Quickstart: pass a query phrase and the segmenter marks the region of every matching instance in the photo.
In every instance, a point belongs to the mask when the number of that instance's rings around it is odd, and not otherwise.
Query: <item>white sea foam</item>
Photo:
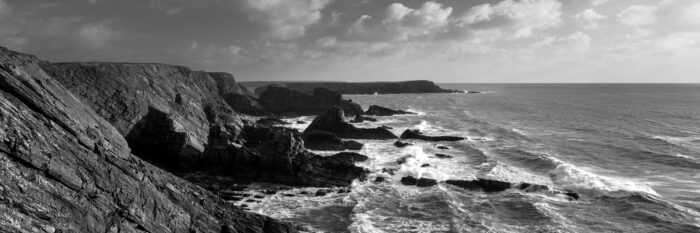
[[[631,179],[616,177],[611,177],[599,175],[580,167],[554,159],[559,165],[550,172],[552,181],[557,185],[562,188],[595,197],[600,196],[609,196],[616,197],[629,195],[631,193],[644,193],[658,196],[658,194],[651,188],[649,184]]]
[[[408,107],[406,111],[415,113],[419,116],[423,116],[428,114],[427,113],[423,111],[421,111],[411,107]]]

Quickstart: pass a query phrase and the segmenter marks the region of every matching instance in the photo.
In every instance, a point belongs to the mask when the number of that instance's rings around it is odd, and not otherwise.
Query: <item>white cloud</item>
[[[321,20],[322,16],[321,10],[325,8],[330,2],[330,0],[247,0],[247,4],[252,9],[259,13],[251,19],[265,22],[269,28],[268,36],[275,39],[284,40],[289,40],[298,38],[305,35],[308,28]]]
[[[597,6],[605,4],[609,2],[611,0],[593,0],[592,4],[593,6]]]
[[[448,25],[450,16],[453,9],[450,7],[443,7],[443,5],[432,1],[424,3],[419,9],[411,9],[399,3],[393,3],[386,10],[387,18],[382,22],[384,26],[388,28],[388,31],[394,34],[394,38],[401,40],[404,40],[413,37],[427,35],[443,29]]]
[[[495,5],[484,4],[473,7],[461,18],[460,23],[465,24],[483,24],[493,22],[492,28],[506,29],[512,31],[513,38],[527,38],[533,36],[536,30],[541,30],[557,26],[562,24],[561,15],[562,3],[556,0],[505,0]]]
[[[595,29],[599,27],[598,21],[605,19],[606,17],[596,12],[596,11],[592,9],[588,9],[573,16],[573,17],[583,28],[588,29]]]
[[[650,5],[632,5],[618,14],[617,20],[622,23],[629,26],[638,27],[647,26],[656,23],[658,16],[657,18],[656,14],[659,8],[658,6]]]

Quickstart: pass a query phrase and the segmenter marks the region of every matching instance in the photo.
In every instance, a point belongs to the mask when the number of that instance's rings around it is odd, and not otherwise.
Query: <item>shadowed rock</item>
[[[343,99],[341,95],[323,88],[319,88],[313,91],[312,95],[277,86],[269,86],[260,95],[258,101],[264,106],[266,110],[274,114],[284,116],[318,115],[327,109],[334,106],[338,106],[344,110],[344,112],[350,116],[353,115],[362,114],[362,109],[360,105]]]
[[[2,192],[0,199],[0,231],[7,232],[220,232],[224,229],[234,232],[295,232],[297,227],[263,216],[245,212],[221,199],[210,192],[170,174],[150,164],[131,154],[127,141],[121,135],[130,130],[121,131],[113,126],[89,106],[84,104],[39,66],[46,64],[32,56],[10,51],[0,47],[0,138],[0,188]],[[136,116],[131,123],[136,125],[141,116]]]
[[[424,135],[418,130],[413,130],[407,129],[401,134],[400,138],[403,139],[413,139],[427,141],[458,141],[466,139],[462,137],[450,136],[428,136]]]
[[[430,187],[436,185],[437,185],[437,181],[433,179],[425,178],[423,178],[417,179],[411,176],[406,176],[408,177],[403,177],[400,182],[404,185],[410,185],[410,186],[414,185],[420,187]]]
[[[395,139],[397,138],[392,132],[387,129],[382,127],[370,129],[362,128],[358,128],[353,125],[345,122],[343,110],[340,107],[336,106],[327,110],[322,114],[317,116],[304,132],[305,135],[317,131],[328,132],[333,134],[340,138],[357,139],[377,139],[381,140],[386,139]]]
[[[290,123],[280,119],[276,118],[262,118],[258,120],[257,119],[256,124],[266,126],[281,125],[285,125],[290,124]]]
[[[403,148],[414,144],[410,143],[407,143],[400,140],[398,140],[394,143],[394,147],[395,146],[399,148]]]
[[[239,83],[237,83],[232,75],[228,73],[214,72],[209,72],[208,75],[213,78],[216,83],[219,94],[235,111],[240,113],[257,116],[261,116],[269,114],[262,105],[261,106],[255,98],[255,94]]]
[[[416,114],[416,113],[400,110],[395,110],[375,105],[371,105],[365,113],[365,115],[382,116],[383,116],[403,115],[408,114]]]
[[[349,122],[354,123],[362,123],[366,121],[373,122],[377,122],[377,119],[360,115],[356,115],[354,119]]]
[[[365,146],[361,143],[356,141],[350,140],[343,140],[339,138],[331,133],[323,131],[311,131],[303,135],[305,147],[312,150],[337,151],[344,150],[360,150]]]

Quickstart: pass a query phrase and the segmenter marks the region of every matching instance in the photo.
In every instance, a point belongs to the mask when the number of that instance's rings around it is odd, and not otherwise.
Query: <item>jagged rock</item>
[[[362,128],[358,128],[346,122],[344,118],[343,110],[340,107],[336,106],[327,110],[322,114],[317,116],[307,128],[304,132],[304,134],[308,134],[314,131],[330,132],[340,138],[355,139],[394,139],[398,138],[390,131],[384,128],[376,128],[370,129]]]
[[[466,139],[462,137],[450,136],[428,136],[424,135],[418,130],[413,130],[407,129],[401,134],[400,139],[414,139],[428,141],[458,141]]]
[[[356,115],[354,119],[349,122],[354,123],[362,123],[366,121],[373,122],[377,122],[377,119],[360,115]]]
[[[285,125],[290,124],[290,123],[280,119],[276,118],[262,118],[258,120],[257,119],[256,124],[261,125],[267,126],[280,125]]]
[[[512,184],[508,182],[497,181],[495,180],[491,180],[479,178],[480,179],[468,181],[462,180],[447,180],[446,183],[452,185],[465,189],[470,190],[481,190],[485,192],[501,192],[511,188]]]
[[[384,177],[379,176],[375,178],[374,182],[377,183],[381,183],[386,181],[386,178]]]
[[[416,114],[416,113],[399,110],[395,110],[375,105],[371,105],[365,113],[365,115],[382,116],[383,116],[403,115],[408,114]]]
[[[269,86],[260,95],[258,101],[264,106],[266,110],[277,115],[288,116],[316,115],[323,112],[330,107],[337,106],[341,107],[348,116],[353,115],[362,114],[362,109],[360,105],[343,99],[341,95],[323,88],[319,88],[313,91],[312,95],[277,86]]]
[[[394,143],[394,147],[395,146],[399,148],[403,148],[407,146],[414,145],[411,143],[407,143],[400,140],[398,140]]]
[[[281,83],[277,84],[288,88],[294,90],[307,93],[311,93],[318,88],[325,88],[338,93],[343,94],[393,94],[416,93],[451,93],[462,92],[460,91],[442,89],[431,81],[423,80],[418,80],[414,81],[392,82],[314,82],[292,83]],[[266,87],[260,87],[255,90],[256,93],[262,93]]]
[[[417,179],[411,176],[406,176],[408,177],[403,177],[400,182],[404,185],[414,185],[420,187],[430,187],[436,185],[437,185],[437,181],[433,179],[425,178],[423,178]]]
[[[209,72],[208,74],[216,83],[219,95],[237,112],[250,115],[259,116],[267,115],[269,114],[262,105],[261,106],[255,98],[255,94],[239,83],[237,83],[232,75],[227,73]]]
[[[331,151],[354,150],[360,150],[365,146],[361,143],[356,141],[350,140],[343,140],[331,133],[323,131],[312,131],[307,133],[303,134],[304,146],[309,149],[316,150]]]
[[[32,56],[10,51],[0,47],[0,143],[0,214],[0,231],[7,232],[218,232],[225,228],[235,232],[295,232],[297,227],[263,216],[244,212],[208,191],[172,175],[150,164],[131,154],[126,138],[122,137],[130,129],[114,127],[89,106],[85,105],[39,66],[47,64]],[[130,124],[134,125],[140,117],[133,117]]]
[[[348,161],[346,162],[350,163],[363,162],[368,160],[369,158],[368,156],[357,153],[351,152],[342,152],[329,157],[332,159]]]
[[[438,158],[451,158],[454,156],[443,154],[438,153],[434,155]]]

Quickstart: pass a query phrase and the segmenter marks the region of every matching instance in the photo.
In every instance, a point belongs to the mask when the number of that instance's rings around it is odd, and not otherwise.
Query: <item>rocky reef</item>
[[[288,116],[316,115],[333,106],[340,106],[348,116],[362,114],[363,110],[360,105],[347,100],[342,100],[342,95],[324,88],[318,88],[313,90],[312,94],[308,94],[283,87],[275,86],[269,86],[261,93],[258,100],[269,112],[279,116]]]
[[[285,83],[271,83],[269,84],[285,87],[294,90],[311,94],[316,88],[323,88],[342,94],[394,94],[417,93],[455,93],[459,91],[449,90],[441,88],[431,81],[423,80],[417,80],[415,81],[391,82],[307,82]],[[264,92],[267,86],[263,86],[255,89],[255,93],[259,95]]]
[[[151,64],[50,64],[34,57],[0,48],[0,176],[0,230],[10,232],[296,232],[296,227],[270,218],[246,212],[225,202],[210,192],[148,163],[131,153],[129,138],[133,130],[140,131],[135,135],[151,135],[165,131],[177,146],[161,145],[173,151],[178,158],[187,158],[204,150],[212,126],[230,127],[227,132],[234,136],[244,127],[242,121],[232,112],[213,95],[217,90],[214,80],[204,80],[205,73],[192,73],[180,67]],[[138,72],[130,73],[134,67],[142,67]],[[157,144],[161,137],[145,144]],[[60,83],[53,75],[61,75]],[[165,118],[172,121],[153,122]],[[161,78],[147,74],[162,74]],[[179,74],[187,74],[177,81]],[[227,121],[217,126],[216,121]]]
[[[395,110],[375,105],[371,105],[368,109],[364,114],[366,115],[379,116],[388,116],[399,115],[412,114],[416,114],[416,113],[400,110]]]
[[[304,132],[304,134],[310,134],[316,132],[326,132],[334,135],[340,138],[351,139],[374,139],[379,140],[394,139],[398,138],[393,133],[384,127],[372,128],[359,128],[345,121],[343,110],[340,107],[336,106],[327,110],[323,113],[317,116],[307,128]]]

